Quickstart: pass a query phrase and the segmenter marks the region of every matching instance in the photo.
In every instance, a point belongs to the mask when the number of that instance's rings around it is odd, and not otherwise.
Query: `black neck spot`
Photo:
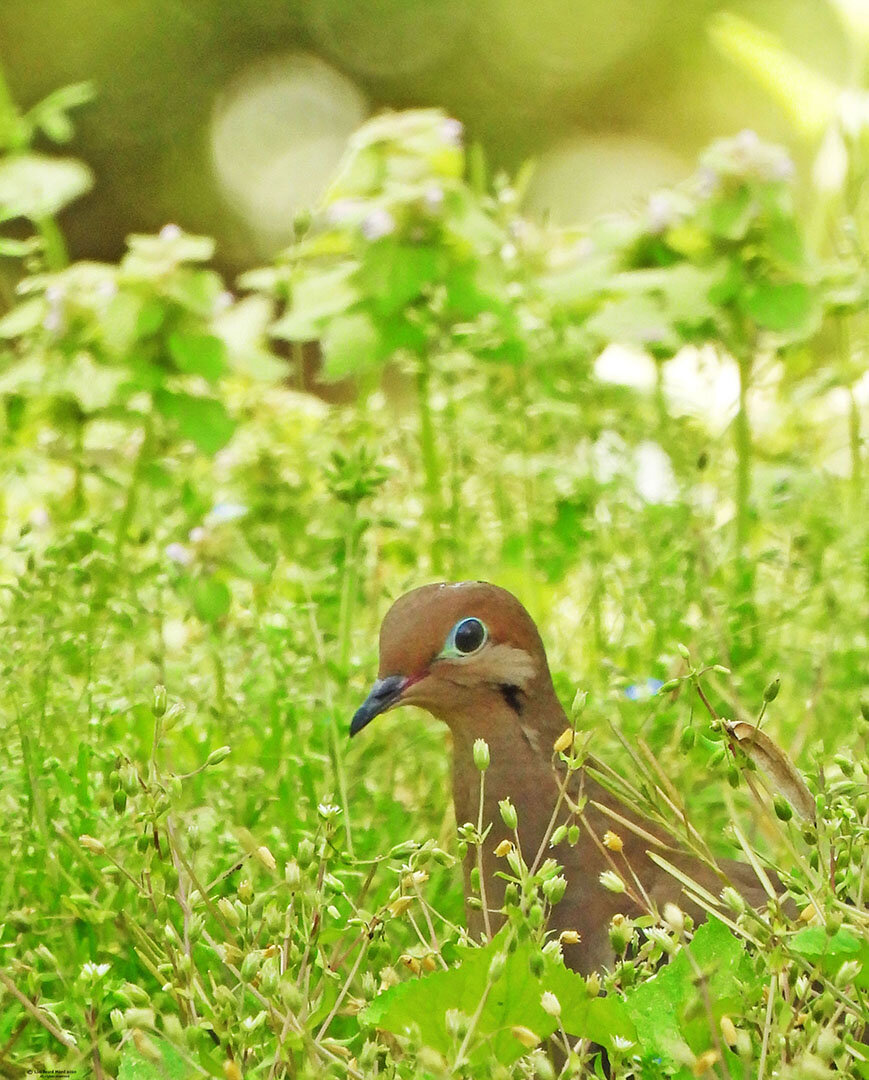
[[[510,684],[500,684],[499,688],[503,698],[512,711],[518,716],[522,714],[522,704],[520,698],[520,692],[517,686]]]

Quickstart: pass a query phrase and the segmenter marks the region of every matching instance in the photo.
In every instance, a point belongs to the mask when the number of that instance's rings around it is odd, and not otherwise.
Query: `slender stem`
[[[64,269],[69,263],[69,258],[65,240],[62,233],[55,220],[50,217],[41,217],[35,223],[42,240],[46,263],[49,270],[54,272]]]
[[[356,551],[355,536],[357,520],[357,503],[350,506],[349,519],[345,532],[344,551],[344,558],[341,581],[339,620],[339,643],[341,669],[346,672],[349,661],[353,610],[356,588]]]
[[[428,353],[422,352],[419,357],[419,366],[417,370],[417,391],[420,426],[420,442],[422,459],[425,476],[425,484],[429,522],[432,535],[432,569],[438,574],[442,572],[443,564],[440,540],[440,534],[443,511],[441,488],[441,472],[430,402],[430,367]]]
[[[482,841],[476,845],[476,862],[480,880],[480,896],[484,928],[487,940],[491,940],[492,934],[485,883],[482,849]],[[477,832],[482,838],[483,828],[485,785],[485,771],[480,772],[480,790]]]
[[[152,450],[153,438],[152,418],[148,417],[144,421],[142,441],[134,463],[123,507],[119,516],[115,540],[116,554],[120,555],[126,541],[129,528],[136,511],[140,481]]]

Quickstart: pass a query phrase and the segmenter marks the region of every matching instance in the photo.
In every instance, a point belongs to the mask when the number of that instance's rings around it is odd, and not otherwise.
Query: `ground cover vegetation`
[[[786,151],[745,132],[712,144],[684,185],[580,230],[556,230],[522,215],[523,176],[493,177],[457,122],[434,110],[379,116],[357,132],[321,205],[296,221],[296,240],[276,262],[228,285],[209,266],[213,243],[170,224],[157,236],[134,236],[118,264],[69,263],[56,215],[93,183],[87,167],[45,143],[67,141],[88,88],[72,87],[25,113],[0,96],[0,253],[21,271],[0,321],[3,493],[0,953],[0,1072],[65,1069],[99,1077],[571,1077],[611,1076],[869,1076],[869,912],[867,908],[867,501],[864,471],[866,274],[863,121],[818,103],[821,183],[799,185]],[[563,890],[558,848],[577,841],[573,827],[551,835],[550,858],[532,872],[515,851],[506,854],[508,924],[490,943],[465,940],[458,858],[486,838],[451,815],[444,731],[409,709],[383,717],[351,746],[347,726],[376,670],[376,627],[391,598],[428,579],[489,578],[520,594],[540,625],[578,737],[553,750],[575,765],[587,750],[613,766],[609,782],[693,849],[776,867],[791,901],[751,912],[735,893],[698,895],[713,918],[697,928],[676,908],[611,923],[615,968],[584,978],[563,967],[545,917]],[[350,381],[349,404],[333,407],[296,388],[302,344],[319,341],[325,378]],[[768,44],[730,22],[719,27],[749,66]],[[631,884],[627,866],[603,883],[616,892]]]

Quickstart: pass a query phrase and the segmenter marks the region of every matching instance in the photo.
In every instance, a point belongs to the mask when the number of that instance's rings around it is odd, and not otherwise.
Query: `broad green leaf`
[[[0,161],[0,221],[20,217],[36,221],[55,216],[67,205],[87,192],[92,185],[93,178],[89,169],[77,160],[56,158],[33,154],[23,154]]]
[[[141,1054],[133,1042],[128,1042],[124,1049],[118,1073],[118,1080],[188,1080],[191,1074],[191,1067],[171,1044],[155,1035],[149,1035],[148,1039],[153,1045],[159,1055],[157,1059],[152,1059]]]
[[[657,974],[627,993],[627,1012],[635,1025],[640,1045],[645,1056],[661,1056],[672,1062],[684,1061],[706,1047],[689,1046],[686,1039],[685,1014],[697,998],[694,971],[686,953],[683,949]],[[738,995],[740,970],[745,954],[743,945],[719,920],[711,919],[698,929],[688,948],[696,964],[705,975],[711,1000],[719,1004]]]
[[[179,371],[186,374],[199,375],[212,383],[216,383],[226,369],[225,347],[220,338],[209,334],[183,333],[176,332],[170,335],[168,342],[169,351]]]
[[[230,417],[222,403],[216,399],[158,389],[155,394],[155,403],[158,410],[164,416],[177,422],[182,437],[189,438],[204,452],[213,454],[223,448],[232,436],[237,423]]]
[[[808,327],[813,311],[813,298],[807,285],[796,282],[777,283],[767,280],[761,280],[748,285],[740,299],[740,306],[761,328],[779,333],[796,334]]]
[[[602,341],[608,343],[633,344],[673,351],[678,348],[680,341],[669,322],[659,301],[648,295],[640,294],[614,300],[605,305],[587,321],[588,331]]]
[[[375,298],[378,310],[387,315],[403,310],[407,304],[419,297],[423,289],[443,272],[444,254],[434,247],[383,240],[370,246],[355,278],[362,294]]]
[[[336,380],[362,373],[374,367],[384,359],[383,343],[376,324],[368,313],[361,309],[332,319],[323,332],[321,342],[324,358],[324,378]]]
[[[195,579],[191,584],[191,594],[194,607],[199,618],[204,622],[212,624],[216,623],[226,615],[230,609],[231,599],[230,590],[224,582],[212,577]]]
[[[860,951],[862,944],[858,938],[842,927],[831,937],[827,935],[826,929],[821,926],[810,926],[797,931],[789,940],[790,947],[795,953],[814,960],[822,956],[828,956],[841,960],[854,958]]]
[[[274,336],[291,340],[305,341],[319,338],[326,322],[344,313],[361,299],[352,279],[357,268],[355,263],[346,262],[327,270],[306,268],[304,273],[294,282],[292,290],[292,302],[290,310],[272,326],[271,332]]]
[[[544,990],[552,991],[561,1002],[564,1024],[569,1033],[611,1046],[614,1035],[633,1041],[636,1033],[622,1003],[616,999],[590,999],[584,979],[553,958],[547,958],[543,975],[539,979],[530,974],[530,958],[539,948],[531,942],[522,942],[506,958],[503,973],[492,986],[481,1011],[476,1031],[481,1041],[471,1060],[495,1060],[507,1065],[527,1052],[511,1033],[514,1026],[524,1026],[543,1039],[555,1031],[556,1021],[540,1005]],[[406,1037],[416,1027],[423,1043],[448,1056],[454,1043],[446,1025],[446,1011],[457,1010],[470,1016],[477,1010],[486,987],[491,959],[505,948],[503,932],[484,948],[464,950],[460,966],[394,987],[376,998],[360,1016],[362,1022]]]

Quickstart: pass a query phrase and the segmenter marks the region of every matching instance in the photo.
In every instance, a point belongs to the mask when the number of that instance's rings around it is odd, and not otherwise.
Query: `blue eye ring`
[[[472,655],[480,650],[488,640],[488,630],[482,621],[474,617],[464,617],[451,630],[441,654],[442,657],[462,657]]]

